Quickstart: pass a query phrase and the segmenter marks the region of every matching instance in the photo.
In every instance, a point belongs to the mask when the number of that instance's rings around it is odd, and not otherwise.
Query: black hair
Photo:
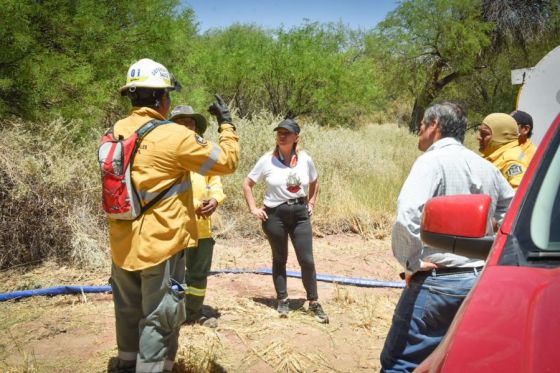
[[[158,109],[161,105],[162,99],[167,92],[167,89],[163,89],[141,88],[137,87],[133,90],[127,90],[126,95],[131,100],[131,104],[136,107],[149,107],[154,109]]]

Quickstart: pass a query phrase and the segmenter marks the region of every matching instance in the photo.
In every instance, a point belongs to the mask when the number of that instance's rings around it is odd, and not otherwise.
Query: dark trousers
[[[306,205],[301,204],[291,205],[283,204],[273,208],[266,208],[268,219],[262,223],[263,230],[266,234],[272,250],[272,257],[273,261],[272,272],[274,284],[278,299],[284,299],[288,297],[287,287],[286,266],[288,255],[288,235],[294,247],[297,259],[301,268],[303,285],[307,293],[307,300],[318,300],[316,274],[313,255],[312,240],[312,232],[310,220]]]
[[[187,321],[193,321],[201,317],[201,313],[206,291],[207,283],[207,279],[211,268],[214,243],[214,238],[205,238],[198,241],[198,247],[191,247],[186,249],[186,263],[185,282],[187,286],[185,303],[187,316]]]

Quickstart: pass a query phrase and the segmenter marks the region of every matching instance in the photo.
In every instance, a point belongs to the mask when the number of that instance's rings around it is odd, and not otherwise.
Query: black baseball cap
[[[511,115],[516,121],[518,125],[526,125],[530,127],[532,130],[533,126],[533,120],[530,114],[527,113],[523,111],[518,110],[513,112],[512,111]]]
[[[296,122],[292,119],[285,119],[277,125],[277,127],[272,131],[276,131],[282,128],[287,130],[292,133],[299,134],[300,132],[300,128],[297,122]]]

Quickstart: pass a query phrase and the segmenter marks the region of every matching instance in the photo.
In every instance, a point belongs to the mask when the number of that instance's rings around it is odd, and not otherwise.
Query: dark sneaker
[[[316,320],[321,323],[328,324],[329,320],[328,316],[324,311],[322,307],[318,302],[314,302],[309,304],[309,308],[308,311],[313,314],[314,314]]]
[[[290,308],[289,307],[289,303],[288,299],[284,299],[286,300],[279,300],[278,303],[277,310],[281,318],[287,318],[289,313]]]

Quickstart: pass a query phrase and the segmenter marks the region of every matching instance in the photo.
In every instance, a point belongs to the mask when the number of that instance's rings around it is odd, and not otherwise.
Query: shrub
[[[97,206],[98,183],[95,170],[94,148],[97,142],[92,139],[78,140],[81,123],[58,120],[50,123],[29,123],[18,121],[3,121],[0,133],[0,250],[0,268],[39,262],[47,257],[80,265],[97,266],[106,264],[106,236],[102,217]]]

